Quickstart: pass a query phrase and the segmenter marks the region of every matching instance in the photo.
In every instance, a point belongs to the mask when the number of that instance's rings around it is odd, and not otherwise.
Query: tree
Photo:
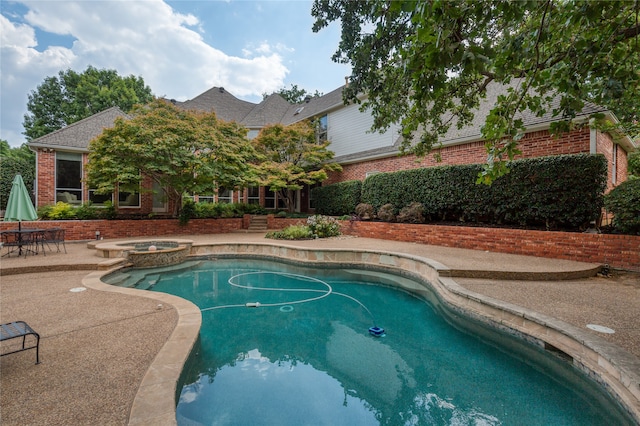
[[[91,141],[87,175],[90,187],[95,188],[97,193],[108,194],[117,190],[131,192],[139,191],[145,178],[149,178],[164,188],[166,197],[175,205],[174,216],[181,210],[183,193],[212,193],[222,186],[229,188],[246,186],[255,182],[254,170],[251,164],[257,160],[252,145],[246,137],[247,130],[235,123],[228,123],[218,120],[214,113],[208,113],[183,110],[164,100],[156,100],[147,105],[135,107],[130,120],[118,119],[113,128],[107,129],[97,138]]]
[[[35,153],[29,150],[26,144],[22,144],[19,148],[11,148],[8,141],[0,139],[0,210],[5,209],[11,189],[13,180],[16,174],[21,174],[29,193],[33,195],[33,189],[35,177]]]
[[[318,143],[316,135],[316,127],[312,122],[304,120],[287,126],[276,124],[264,127],[253,141],[256,151],[264,157],[263,161],[258,165],[260,176],[260,185],[269,187],[271,191],[275,192],[284,200],[287,211],[293,211],[295,206],[295,191],[302,189],[304,185],[311,185],[327,180],[328,172],[343,170],[339,164],[330,162],[334,154],[328,148],[330,141]]]
[[[127,77],[120,77],[115,70],[98,70],[90,65],[84,72],[78,73],[72,70],[60,71],[58,76],[46,77],[43,83],[29,94],[27,108],[29,113],[25,114],[23,123],[24,133],[29,141],[45,135],[56,130],[111,107],[116,106],[126,112],[130,111],[135,104],[145,104],[153,99],[151,89],[145,85],[142,78],[131,75]]]
[[[28,162],[32,163],[32,166],[35,167],[35,153],[28,148],[27,144],[23,144],[17,148],[13,148],[9,145],[8,141],[0,139],[0,158],[13,158],[25,160]]]
[[[323,94],[316,90],[313,96],[304,89],[298,87],[297,85],[291,84],[291,88],[287,90],[284,86],[276,92],[287,101],[291,103],[299,103],[303,102],[306,96],[319,97]],[[266,98],[269,94],[263,93],[263,99],[267,99]]]
[[[628,134],[638,134],[640,111],[640,15],[640,1],[614,0],[525,0],[521,1],[467,0],[428,1],[424,0],[365,0],[354,2],[347,0],[316,0],[311,11],[315,19],[313,30],[318,31],[333,21],[341,21],[342,37],[333,61],[352,64],[352,74],[344,95],[345,101],[359,102],[357,96],[362,93],[367,95],[362,108],[371,108],[374,118],[374,129],[381,130],[400,122],[404,138],[401,151],[424,155],[438,145],[438,140],[454,122],[461,128],[470,123],[488,84],[495,81],[511,87],[490,112],[481,133],[487,142],[488,161],[480,180],[489,182],[507,171],[504,161],[517,154],[518,141],[525,130],[517,114],[527,109],[539,116],[549,111],[563,120],[551,126],[553,132],[567,131],[572,126],[571,121],[588,101],[610,108],[621,121],[620,130]]]

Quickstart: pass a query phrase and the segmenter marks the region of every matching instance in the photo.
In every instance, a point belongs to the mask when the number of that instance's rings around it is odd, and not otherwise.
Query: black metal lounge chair
[[[32,329],[25,321],[16,321],[9,323],[0,325],[0,342],[8,340],[22,337],[22,344],[19,349],[15,349],[5,353],[0,354],[0,356],[3,356],[31,349],[36,349],[36,364],[39,364],[39,342],[40,338],[39,334]],[[26,345],[28,336],[33,336],[35,339],[35,343],[29,346]],[[29,339],[30,343],[33,339]]]

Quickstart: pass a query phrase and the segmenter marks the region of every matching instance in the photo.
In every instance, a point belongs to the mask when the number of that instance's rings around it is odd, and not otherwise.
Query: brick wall
[[[399,224],[375,222],[356,221],[354,222],[343,222],[342,233],[363,237],[412,242],[441,246],[526,255],[603,264],[608,264],[615,268],[640,272],[640,236],[559,232],[552,232],[495,228],[482,228],[455,226]]]
[[[363,162],[343,165],[343,172],[331,172],[328,180],[322,183],[326,185],[349,180],[365,180],[367,172],[390,172],[403,169],[410,169],[446,165],[455,165],[484,163],[487,157],[484,142],[479,141],[465,144],[443,147],[420,159],[413,155],[400,156],[400,155]],[[519,144],[519,148],[523,153],[515,158],[530,158],[553,155],[586,153],[590,153],[590,128],[581,128],[554,138],[547,130],[526,133]],[[601,137],[602,149],[608,144],[612,146],[612,140]],[[436,154],[441,158],[440,162],[436,161]]]
[[[37,206],[41,206],[55,203],[55,152],[52,150],[38,149],[37,154],[37,198],[36,202]]]
[[[353,222],[343,221],[342,233],[363,237],[412,242],[434,245],[571,260],[610,265],[615,268],[640,272],[640,236],[536,231],[525,230],[432,225],[417,225],[359,221]],[[51,221],[23,222],[25,228],[44,228],[61,227],[66,230],[67,241],[95,239],[95,232],[99,231],[102,238],[115,238],[202,234],[226,233],[248,228],[250,221],[238,219],[193,219],[185,226],[180,226],[176,219],[135,220]],[[305,219],[281,219],[269,214],[268,221],[268,229],[281,229],[292,224],[303,224]],[[13,229],[17,226],[15,222],[0,222],[0,230]]]
[[[103,239],[155,236],[215,234],[232,232],[243,228],[243,223],[241,218],[235,219],[191,219],[187,225],[181,226],[177,219],[127,220],[78,220],[22,222],[22,228],[35,228],[44,229],[58,227],[65,229],[65,237],[67,241],[91,240],[96,238],[96,230]],[[14,222],[0,222],[0,230],[16,229],[18,225]]]

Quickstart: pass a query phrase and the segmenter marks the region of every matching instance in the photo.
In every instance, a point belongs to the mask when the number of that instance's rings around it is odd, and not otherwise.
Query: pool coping
[[[505,329],[541,342],[544,346],[571,358],[574,365],[585,372],[604,387],[627,411],[636,422],[640,423],[640,360],[618,346],[589,332],[557,319],[468,290],[457,283],[450,275],[450,268],[434,260],[410,254],[379,250],[295,247],[274,243],[192,243],[190,258],[211,258],[226,255],[252,256],[305,263],[341,266],[368,266],[407,274],[421,278],[423,288],[409,288],[401,284],[400,288],[416,293],[431,292],[449,309],[459,310],[496,328]],[[176,296],[108,285],[100,281],[101,276],[120,268],[114,268],[107,271],[94,272],[85,277],[83,284],[89,288],[151,298],[174,307],[178,313],[178,324],[148,369],[140,385],[132,406],[129,419],[129,425],[176,425],[175,400],[177,383],[184,366],[198,337],[202,319],[200,310],[192,303]]]

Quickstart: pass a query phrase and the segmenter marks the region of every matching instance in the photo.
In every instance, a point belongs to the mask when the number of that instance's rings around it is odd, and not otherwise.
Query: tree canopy
[[[327,179],[329,171],[338,171],[342,169],[339,164],[330,162],[334,155],[332,151],[328,150],[329,141],[318,143],[316,133],[316,126],[311,122],[307,120],[285,126],[278,123],[264,127],[253,141],[256,150],[262,157],[261,162],[257,165],[260,176],[260,185],[268,187],[272,191],[278,193],[280,198],[284,199],[287,211],[292,211],[295,207],[294,197],[295,191],[302,189],[304,185],[311,185],[322,182]]]
[[[114,70],[98,70],[90,65],[84,72],[78,73],[72,70],[60,71],[58,75],[47,77],[37,88],[29,94],[27,106],[28,112],[24,117],[23,125],[24,133],[29,141],[45,135],[87,117],[116,105],[125,112],[130,111],[134,105],[147,103],[153,99],[151,89],[145,85],[142,78],[133,76],[122,77]]]
[[[253,163],[256,157],[245,128],[235,123],[229,123],[218,120],[214,113],[208,113],[183,110],[164,100],[156,100],[145,106],[137,106],[131,113],[132,119],[118,119],[113,128],[107,129],[97,138],[91,141],[87,175],[90,187],[103,194],[113,193],[116,189],[131,192],[140,191],[140,185],[146,177],[156,182],[166,191],[166,198],[173,201],[176,209],[173,213],[177,215],[180,209],[183,195],[190,193],[213,193],[221,186],[229,188],[242,187],[255,182]]]
[[[318,31],[335,21],[341,22],[342,36],[333,61],[352,64],[349,84],[344,92],[345,101],[358,102],[358,95],[365,93],[364,108],[372,108],[375,129],[382,130],[395,123],[401,123],[404,140],[401,150],[421,155],[431,152],[454,121],[460,128],[470,123],[489,82],[510,84],[511,89],[501,97],[486,119],[482,134],[487,143],[488,160],[481,179],[489,182],[506,171],[504,160],[511,159],[518,152],[517,144],[525,129],[517,114],[527,109],[538,116],[551,112],[562,120],[552,127],[553,132],[567,131],[587,101],[606,107],[616,114],[621,132],[637,136],[640,126],[640,0],[533,0],[511,1],[481,0],[386,0],[315,0],[312,11],[315,22],[312,30]]]

